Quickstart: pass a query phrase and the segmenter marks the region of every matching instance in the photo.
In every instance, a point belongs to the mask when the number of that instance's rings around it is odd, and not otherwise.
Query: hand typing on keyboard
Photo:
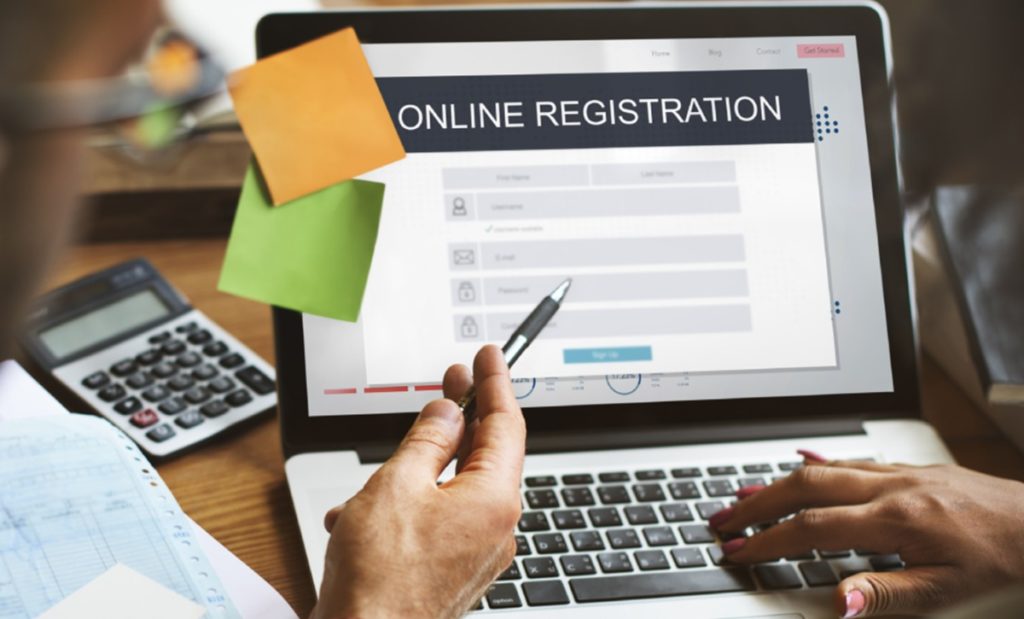
[[[795,515],[748,538],[737,537],[723,544],[724,553],[732,563],[756,563],[818,550],[824,558],[831,551],[866,547],[877,553],[898,554],[905,564],[905,570],[856,573],[842,579],[836,590],[836,604],[842,618],[895,613],[918,613],[936,609],[973,595],[1024,580],[1024,484],[984,475],[956,466],[917,467],[858,461],[828,461],[806,453],[807,465],[771,485],[742,488],[737,494],[739,502],[713,516],[712,523],[723,537],[742,533],[745,528]]]
[[[516,551],[513,533],[521,512],[519,494],[525,439],[525,426],[501,352],[491,345],[482,349],[473,363],[477,406],[473,427],[465,435],[462,414],[455,402],[470,385],[469,371],[464,366],[452,366],[444,378],[445,399],[431,402],[422,411],[397,451],[374,475],[359,494],[327,514],[324,523],[331,534],[319,602],[311,615],[316,619],[395,617],[412,618],[459,617],[481,598],[489,584],[509,565]],[[436,479],[458,451],[458,474],[451,480],[437,486]]]

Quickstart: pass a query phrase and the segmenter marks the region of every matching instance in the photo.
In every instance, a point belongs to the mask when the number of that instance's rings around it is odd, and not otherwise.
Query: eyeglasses
[[[12,93],[0,95],[0,123],[12,132],[29,132],[88,127],[111,127],[113,136],[127,149],[141,153],[162,150],[188,136],[195,130],[194,108],[221,90],[224,82],[224,73],[200,47],[174,29],[162,28],[156,32],[141,61],[130,67],[120,76],[109,78],[32,84]]]

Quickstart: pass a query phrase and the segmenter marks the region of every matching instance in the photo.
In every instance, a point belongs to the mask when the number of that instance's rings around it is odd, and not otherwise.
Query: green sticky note
[[[243,186],[218,286],[221,291],[310,314],[348,321],[357,321],[376,242],[384,191],[384,184],[357,180],[346,181],[275,207],[271,201],[256,165],[250,164]]]

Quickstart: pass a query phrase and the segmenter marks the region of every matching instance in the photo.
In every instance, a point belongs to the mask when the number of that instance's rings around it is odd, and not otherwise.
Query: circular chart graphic
[[[606,375],[606,382],[609,388],[615,393],[621,395],[629,395],[635,392],[639,388],[642,381],[642,374],[615,374],[613,375]]]
[[[520,400],[524,399],[533,393],[536,386],[536,378],[517,378],[512,380],[513,388],[516,398]]]

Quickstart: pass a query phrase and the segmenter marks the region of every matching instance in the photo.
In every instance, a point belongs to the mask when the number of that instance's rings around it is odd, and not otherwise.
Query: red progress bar
[[[364,387],[363,392],[368,394],[373,393],[382,393],[405,392],[409,390],[408,386],[385,386],[383,387]]]
[[[434,385],[418,385],[414,386],[414,391],[441,391],[444,387],[440,384],[436,384]]]
[[[356,394],[359,391],[355,388],[335,388],[333,389],[325,389],[324,392],[325,395]]]

